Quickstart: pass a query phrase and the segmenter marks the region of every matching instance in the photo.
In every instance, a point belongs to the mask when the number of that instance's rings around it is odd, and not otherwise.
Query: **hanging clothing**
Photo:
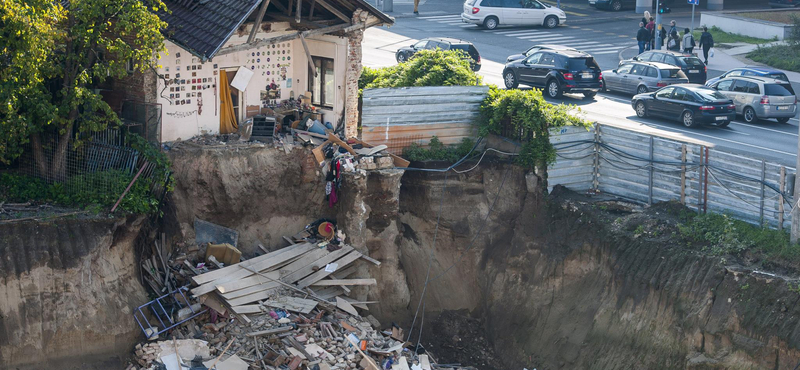
[[[238,132],[238,126],[235,115],[231,95],[230,86],[228,81],[227,74],[224,70],[220,70],[220,115],[220,134],[228,134]]]

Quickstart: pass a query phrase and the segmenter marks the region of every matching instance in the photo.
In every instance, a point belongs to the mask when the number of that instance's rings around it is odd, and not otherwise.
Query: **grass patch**
[[[728,255],[741,256],[747,251],[761,255],[768,261],[777,263],[782,265],[788,262],[794,265],[800,262],[800,244],[790,244],[788,232],[755,226],[742,221],[736,220],[726,215],[711,213],[699,215],[692,213],[686,213],[684,222],[678,226],[680,233],[685,237],[699,244],[703,245],[703,249],[713,255],[722,256]]]
[[[713,37],[715,45],[722,43],[740,43],[761,44],[776,41],[778,38],[768,39],[764,39],[726,32],[713,25],[709,30]],[[699,48],[699,43],[702,32],[702,29],[697,29],[692,33]],[[683,35],[681,31],[681,38]]]
[[[433,136],[430,141],[428,148],[425,148],[415,143],[405,149],[402,156],[411,161],[423,161],[438,160],[451,162],[455,162],[467,155],[471,151],[475,144],[474,140],[467,138],[463,138],[459,144],[453,145],[445,145],[439,140],[437,136]]]
[[[747,59],[748,58],[756,62],[762,63],[775,68],[797,72],[800,72],[800,46],[786,45],[774,45],[776,46],[764,47],[760,47],[753,51],[747,54]]]
[[[794,24],[791,15],[800,16],[800,10],[778,10],[780,11],[760,12],[749,12],[733,13],[733,15],[748,18],[774,22],[788,24]]]

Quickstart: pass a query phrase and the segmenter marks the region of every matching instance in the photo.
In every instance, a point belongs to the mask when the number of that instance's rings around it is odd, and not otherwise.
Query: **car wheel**
[[[559,22],[557,17],[553,16],[547,16],[544,22],[545,27],[552,29],[553,28],[557,27]]]
[[[646,86],[642,85],[637,88],[637,94],[643,94],[648,92],[648,90]]]
[[[504,83],[506,88],[509,89],[517,88],[519,84],[515,75],[515,73],[511,70],[509,70],[504,73]]]
[[[558,82],[554,79],[550,79],[552,80],[549,80],[546,86],[547,86],[547,93],[549,97],[554,98],[558,98],[562,96],[563,92],[562,92]]]
[[[641,118],[646,118],[647,116],[647,111],[645,103],[642,101],[638,101],[635,106],[635,110],[638,117]]]
[[[754,109],[750,107],[746,107],[744,110],[742,115],[745,122],[749,123],[753,123],[758,120]]]
[[[608,91],[606,85],[606,83],[604,79],[601,79],[601,88],[603,92],[607,92]]]
[[[493,30],[496,29],[499,24],[498,18],[491,16],[485,19],[483,23],[484,27],[489,30]]]
[[[788,123],[790,119],[791,118],[785,117],[783,118],[777,118],[777,121],[782,124]]]
[[[398,63],[403,63],[407,61],[407,55],[406,57],[405,53],[398,53],[396,58]]]
[[[618,11],[622,10],[622,4],[620,0],[614,0],[611,4],[611,9],[614,11]]]
[[[585,98],[592,98],[596,96],[597,94],[597,92],[584,92],[583,94]]]
[[[682,117],[682,121],[685,127],[692,127],[695,125],[693,112],[689,111],[687,111],[683,113]]]

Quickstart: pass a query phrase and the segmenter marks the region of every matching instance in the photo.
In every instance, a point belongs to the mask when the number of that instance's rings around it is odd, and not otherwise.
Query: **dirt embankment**
[[[751,272],[745,268],[726,265],[729,261],[688,248],[677,232],[671,205],[658,205],[639,213],[611,212],[575,194],[560,192],[546,197],[531,187],[535,180],[516,167],[491,163],[465,175],[450,175],[408,172],[402,180],[399,217],[402,235],[398,248],[411,295],[407,319],[413,314],[424,285],[433,238],[437,233],[425,303],[429,318],[445,311],[444,320],[453,320],[449,310],[465,310],[480,321],[502,364],[495,368],[584,369],[793,369],[800,359],[800,309],[796,305],[800,295],[781,278]],[[441,360],[468,363],[471,349],[443,347],[436,318],[427,320],[423,343],[445,350]],[[435,226],[445,181],[446,189],[438,234]],[[483,220],[498,191],[502,191],[488,220]],[[646,233],[634,232],[641,224]],[[458,335],[457,330],[442,335]],[[507,172],[506,184],[499,190]],[[471,243],[478,230],[482,233]]]
[[[127,353],[142,333],[132,317],[133,310],[147,301],[147,296],[138,281],[134,244],[145,217],[131,218],[58,220],[51,222],[24,222],[0,225],[0,369],[21,368],[43,369],[50,368],[68,369],[70,363],[78,363]]]

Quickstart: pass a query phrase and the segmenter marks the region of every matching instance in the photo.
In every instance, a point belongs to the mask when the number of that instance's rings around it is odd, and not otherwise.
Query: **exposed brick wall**
[[[346,62],[345,83],[345,136],[349,138],[358,136],[358,123],[359,119],[358,100],[358,83],[362,70],[362,52],[363,28],[352,32],[347,35],[348,41],[348,46]],[[353,24],[362,23],[367,22],[368,13],[360,9],[355,9],[353,16]]]

